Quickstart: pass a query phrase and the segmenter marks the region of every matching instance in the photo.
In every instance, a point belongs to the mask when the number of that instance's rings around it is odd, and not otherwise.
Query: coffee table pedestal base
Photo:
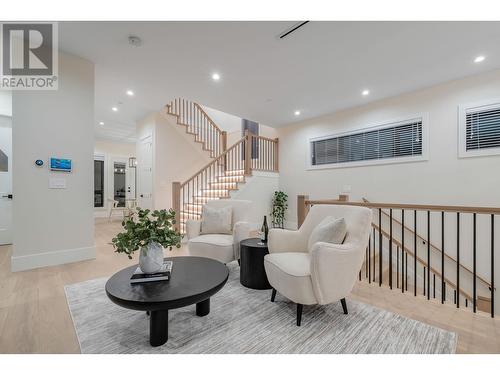
[[[156,311],[150,311],[150,344],[155,347],[160,346],[166,343],[168,339],[168,310],[160,310]]]
[[[210,299],[207,299],[207,300],[200,302],[196,304],[196,315],[202,317],[200,316],[205,316],[209,314],[210,310]]]

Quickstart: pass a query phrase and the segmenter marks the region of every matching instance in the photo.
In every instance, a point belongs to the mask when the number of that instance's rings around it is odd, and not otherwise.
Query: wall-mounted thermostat
[[[50,157],[50,167],[51,171],[55,171],[70,172],[72,171],[72,160],[70,159],[66,159]]]

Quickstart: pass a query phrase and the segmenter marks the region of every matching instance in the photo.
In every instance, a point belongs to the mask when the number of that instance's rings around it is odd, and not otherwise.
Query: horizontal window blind
[[[500,147],[500,104],[498,107],[481,110],[475,110],[471,109],[466,112],[466,151],[477,150]]]
[[[312,141],[312,158],[311,162],[313,166],[318,165],[346,163],[372,160],[396,158],[422,155],[422,119],[417,119],[391,126],[384,126],[383,128],[357,132],[346,135],[314,141]]]

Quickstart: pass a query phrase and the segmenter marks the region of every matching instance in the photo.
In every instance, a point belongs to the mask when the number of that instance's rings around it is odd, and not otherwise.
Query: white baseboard
[[[12,272],[28,270],[43,267],[52,266],[69,263],[77,262],[85,260],[96,259],[96,250],[95,246],[81,248],[60,250],[56,251],[20,256],[11,256],[11,268]]]

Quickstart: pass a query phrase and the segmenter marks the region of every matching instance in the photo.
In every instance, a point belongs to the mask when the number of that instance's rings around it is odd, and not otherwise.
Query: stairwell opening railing
[[[496,291],[495,282],[495,254],[499,246],[495,242],[495,235],[500,229],[495,217],[500,214],[500,208],[389,203],[374,203],[365,199],[361,202],[351,202],[345,199],[312,200],[306,195],[299,195],[297,199],[297,220],[299,228],[311,206],[321,204],[350,205],[367,207],[373,210],[372,230],[366,251],[363,266],[359,273],[359,279],[418,296],[424,296],[427,300],[438,299],[443,304],[447,303],[476,312],[480,311],[488,313],[491,317],[495,316]]]

